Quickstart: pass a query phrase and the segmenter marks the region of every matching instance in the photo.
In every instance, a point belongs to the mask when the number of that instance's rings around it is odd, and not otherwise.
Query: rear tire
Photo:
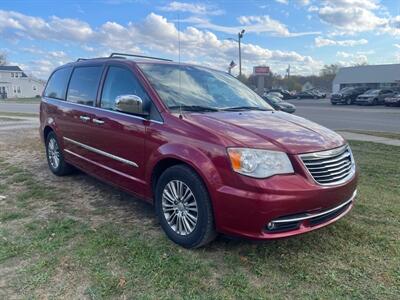
[[[175,165],[164,171],[157,182],[155,193],[155,210],[162,228],[170,239],[174,242],[186,248],[198,248],[212,241],[216,236],[216,232],[214,228],[214,218],[210,199],[206,188],[200,177],[191,169],[187,166],[183,165]]]
[[[46,155],[49,167],[53,174],[60,176],[64,176],[69,174],[73,172],[73,167],[65,161],[65,160],[56,136],[54,132],[50,132],[47,136],[46,141]]]

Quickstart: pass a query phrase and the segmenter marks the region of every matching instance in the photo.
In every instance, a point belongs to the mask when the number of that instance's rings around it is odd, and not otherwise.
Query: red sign
[[[253,74],[256,75],[268,75],[270,72],[270,68],[267,66],[257,66],[253,67]]]

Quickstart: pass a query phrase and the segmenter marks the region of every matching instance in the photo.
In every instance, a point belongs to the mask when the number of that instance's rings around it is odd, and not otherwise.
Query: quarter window
[[[48,82],[46,89],[44,93],[45,97],[47,97],[64,100],[67,86],[70,75],[72,69],[73,68],[69,67],[67,68],[63,68],[58,70],[53,73]]]
[[[124,68],[111,66],[108,71],[106,79],[105,81],[101,99],[101,107],[106,109],[115,110],[115,100],[118,96],[123,95],[136,95],[143,99],[145,106],[150,102],[148,96],[142,87],[133,73],[129,70]]]
[[[91,66],[89,67],[79,67],[74,69],[70,82],[67,95],[67,101],[84,105],[93,106],[95,102],[98,88],[102,72],[103,66]]]

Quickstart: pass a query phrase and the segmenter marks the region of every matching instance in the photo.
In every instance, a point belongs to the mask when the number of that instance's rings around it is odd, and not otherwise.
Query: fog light
[[[274,229],[275,225],[273,222],[269,222],[267,225],[268,230],[270,230]]]

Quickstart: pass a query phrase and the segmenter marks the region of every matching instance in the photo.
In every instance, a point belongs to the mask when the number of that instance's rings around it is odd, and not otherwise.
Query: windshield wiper
[[[195,105],[176,105],[174,106],[169,106],[169,109],[174,109],[172,110],[181,109],[186,111],[201,112],[218,112],[219,110],[219,109],[211,107]]]
[[[221,110],[228,111],[233,111],[250,110],[267,111],[271,111],[269,109],[253,106],[239,106],[237,107],[230,107],[221,109]]]

